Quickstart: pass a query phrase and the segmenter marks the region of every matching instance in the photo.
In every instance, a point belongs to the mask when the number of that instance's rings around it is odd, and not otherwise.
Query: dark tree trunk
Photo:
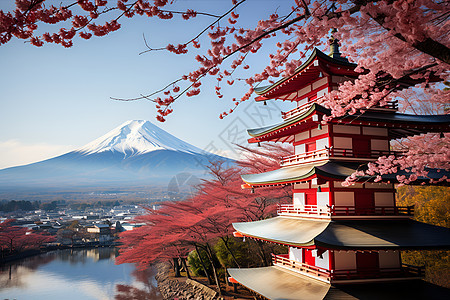
[[[214,277],[218,290],[219,296],[221,296],[221,289],[220,282],[218,277],[216,268],[214,264],[214,258],[213,260],[214,255],[208,243],[206,245],[206,252],[211,264],[213,271]]]
[[[226,239],[223,237],[221,237],[222,241],[223,241],[225,246],[227,250],[231,255],[237,267],[240,268],[240,265],[237,260],[234,254],[228,246],[228,238]]]
[[[201,259],[200,251],[197,245],[195,245],[196,251],[202,266],[202,268],[208,280],[208,282],[211,286],[213,283],[213,282],[209,273],[207,270],[206,266],[202,258]]]
[[[175,273],[175,277],[181,277],[180,271],[180,267],[179,263],[178,258],[173,258],[174,268]]]
[[[186,259],[183,257],[179,258],[181,259],[181,262],[184,268],[185,268],[186,274],[189,279],[191,279],[191,278],[188,266],[187,267]]]
[[[256,241],[255,241],[258,247],[261,260],[263,266],[269,266],[269,263],[266,256],[264,249],[263,242],[262,242],[258,240]]]

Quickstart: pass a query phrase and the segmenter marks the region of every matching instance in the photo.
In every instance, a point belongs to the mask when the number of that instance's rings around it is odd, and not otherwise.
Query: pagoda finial
[[[333,58],[337,59],[341,58],[341,54],[339,51],[339,40],[336,38],[335,38],[333,34],[338,31],[337,30],[336,28],[333,28],[331,32],[331,36],[329,40],[330,44],[330,51],[329,56]]]

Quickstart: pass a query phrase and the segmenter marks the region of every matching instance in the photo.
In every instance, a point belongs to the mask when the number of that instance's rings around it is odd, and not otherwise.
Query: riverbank
[[[157,274],[155,278],[158,283],[158,288],[160,292],[164,299],[208,300],[217,299],[217,292],[203,285],[199,284],[196,285],[192,283],[196,281],[193,281],[185,277],[181,277],[177,278],[171,276],[171,267],[169,263],[160,263],[156,265],[157,270]]]
[[[104,244],[100,244],[98,243],[94,244],[81,244],[70,246],[72,245],[59,245],[43,247],[39,249],[33,249],[24,251],[10,255],[5,255],[7,256],[0,257],[0,265],[7,263],[34,256],[46,253],[51,251],[69,249],[84,249],[107,248],[114,248],[118,246],[118,243]]]

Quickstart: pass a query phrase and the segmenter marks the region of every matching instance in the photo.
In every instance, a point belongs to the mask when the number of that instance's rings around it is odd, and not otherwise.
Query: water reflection
[[[135,286],[122,284],[116,284],[117,293],[115,297],[116,300],[131,300],[158,299],[162,299],[155,285],[154,277],[156,273],[154,269],[139,270],[135,269],[132,273],[136,280],[142,284],[141,289]]]
[[[97,248],[99,249],[61,250],[48,253],[18,261],[1,267],[0,272],[0,299],[103,299],[162,299],[156,287],[155,275],[152,269],[141,271],[136,270],[134,265],[129,264],[115,265],[116,249],[112,248]]]

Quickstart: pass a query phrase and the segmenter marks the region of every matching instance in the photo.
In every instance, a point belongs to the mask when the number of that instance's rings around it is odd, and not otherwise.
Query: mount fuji
[[[0,191],[20,189],[60,188],[99,187],[124,187],[163,184],[167,184],[171,178],[181,173],[204,177],[207,165],[214,160],[220,160],[230,163],[232,160],[202,150],[177,138],[148,121],[138,120],[133,120],[124,123],[103,136],[76,150],[47,160],[22,166],[7,168],[0,171]]]

